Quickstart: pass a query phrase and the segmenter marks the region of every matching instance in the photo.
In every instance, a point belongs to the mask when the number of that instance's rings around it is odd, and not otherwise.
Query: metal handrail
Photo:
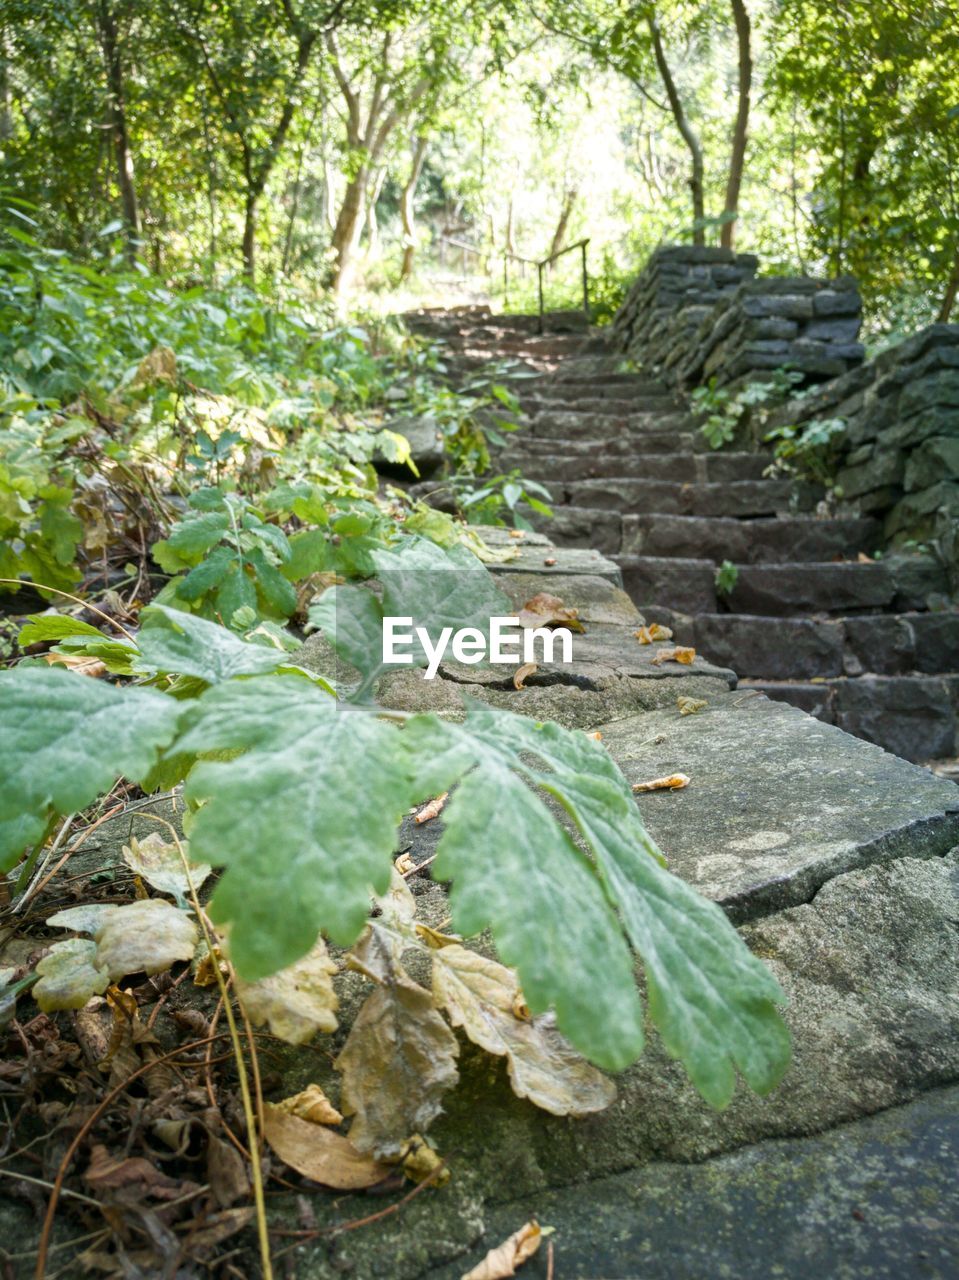
[[[589,310],[587,255],[586,251],[590,238],[584,238],[560,249],[542,260],[529,259],[506,249],[503,254],[504,272],[504,305],[508,298],[509,277],[508,266],[510,260],[537,267],[538,309],[538,333],[544,334],[544,294],[543,283],[544,271],[558,258],[577,249],[581,251],[582,261],[582,272],[583,310],[588,322]]]

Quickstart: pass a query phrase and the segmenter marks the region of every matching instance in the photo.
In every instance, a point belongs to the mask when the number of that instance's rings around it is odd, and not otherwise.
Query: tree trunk
[[[508,254],[515,254],[514,209],[512,195],[508,200],[505,239],[505,249]]]
[[[368,171],[363,166],[348,183],[332,235],[331,243],[335,256],[331,282],[334,292],[339,295],[348,290],[353,268],[353,261],[361,233]]]
[[[135,257],[140,228],[139,211],[134,176],[134,167],[126,119],[123,66],[115,15],[108,0],[98,0],[97,15],[101,49],[105,65],[108,91],[108,125],[114,156],[129,257]]]
[[[324,214],[328,227],[331,232],[335,229],[337,220],[336,201],[336,172],[332,163],[328,160],[324,160],[323,165],[324,176],[323,180],[324,188]]]
[[[951,273],[947,282],[943,297],[937,317],[937,323],[948,323],[959,292],[959,254],[957,254]]]
[[[721,232],[721,245],[726,248],[733,249],[740,191],[743,176],[748,137],[748,127],[752,73],[752,60],[750,44],[750,19],[743,0],[730,0],[737,34],[738,54],[738,105],[731,152],[724,211],[730,217],[723,224]]]
[[[549,257],[555,256],[563,246],[570,217],[578,197],[578,191],[576,187],[566,189],[560,214],[550,247]]]
[[[693,214],[693,244],[700,246],[705,245],[704,166],[702,150],[698,139],[687,118],[673,77],[666,58],[659,26],[654,16],[650,15],[647,20],[652,42],[655,60],[665,89],[674,121],[690,153],[691,171],[689,182]]]
[[[415,194],[425,159],[427,147],[427,138],[421,135],[416,138],[412,154],[410,172],[401,194],[400,208],[403,230],[403,242],[404,246],[400,280],[405,281],[412,276],[416,245],[415,210]]]
[[[244,202],[244,225],[242,243],[242,256],[244,267],[244,272],[251,282],[255,279],[256,225],[256,209],[259,193],[248,187]]]
[[[382,166],[375,173],[369,187],[366,198],[366,226],[367,240],[370,253],[374,256],[379,252],[379,227],[377,215],[377,205],[386,176],[386,167]]]

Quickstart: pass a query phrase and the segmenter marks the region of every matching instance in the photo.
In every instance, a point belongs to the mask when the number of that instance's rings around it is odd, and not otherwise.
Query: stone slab
[[[852,868],[907,855],[921,858],[940,854],[959,841],[959,787],[784,704],[771,701],[749,690],[719,696],[697,715],[684,717],[670,709],[602,727],[603,741],[631,783],[682,771],[693,780],[684,791],[643,794],[639,801],[645,823],[667,851],[672,869],[741,920],[809,900],[824,882]]]

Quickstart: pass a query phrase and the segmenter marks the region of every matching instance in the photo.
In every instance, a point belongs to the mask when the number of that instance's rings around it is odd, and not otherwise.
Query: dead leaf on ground
[[[686,696],[681,696],[677,698],[677,706],[682,717],[696,714],[708,706],[708,700],[702,699],[697,699]]]
[[[420,1183],[430,1178],[432,1186],[444,1186],[450,1181],[451,1173],[437,1152],[428,1141],[419,1134],[414,1134],[404,1146],[404,1151],[400,1166],[405,1176],[414,1182]]]
[[[233,1144],[215,1135],[209,1134],[206,1158],[206,1179],[214,1198],[221,1209],[226,1209],[237,1201],[249,1197],[250,1181],[245,1160]]]
[[[438,949],[433,958],[433,989],[438,1004],[445,1009],[454,1025],[461,1027],[467,1036],[486,1051],[506,1058],[513,1091],[551,1114],[581,1116],[604,1109],[616,1098],[615,1084],[574,1051],[557,1030],[552,1014],[531,1018],[522,998],[515,973],[503,965],[457,944]]]
[[[342,1122],[343,1117],[330,1101],[321,1087],[316,1084],[309,1084],[306,1089],[275,1104],[278,1110],[288,1114],[297,1116],[313,1124],[336,1125]]]
[[[143,1157],[120,1158],[112,1156],[104,1145],[98,1144],[93,1147],[89,1164],[82,1176],[87,1185],[101,1194],[122,1192],[133,1193],[138,1197],[149,1196],[155,1199],[169,1200],[180,1197],[186,1188],[197,1187],[196,1183],[187,1183],[164,1174]]]
[[[514,689],[518,691],[524,689],[527,678],[536,672],[538,668],[538,664],[533,662],[523,664],[516,669],[513,676],[513,683]]]
[[[691,647],[676,646],[674,647],[660,650],[651,660],[651,665],[659,665],[668,661],[674,661],[686,665],[691,665],[694,661],[696,654],[695,648]]]
[[[416,869],[416,864],[409,852],[404,852],[397,857],[394,861],[394,867],[398,874],[405,877]]]
[[[97,678],[106,674],[107,670],[105,665],[100,659],[80,654],[71,654],[52,652],[43,653],[44,660],[51,665],[61,665],[79,674],[93,678]]]
[[[175,897],[179,904],[185,906],[190,887],[179,850],[175,842],[167,842],[159,832],[152,832],[142,840],[131,838],[130,845],[122,847],[122,856],[128,866],[158,891]],[[212,872],[212,868],[206,864],[190,864],[190,875],[194,888],[199,888]],[[182,842],[183,852],[188,855],[187,842]]]
[[[673,638],[673,631],[668,627],[657,624],[652,624],[647,626],[643,626],[634,632],[634,636],[641,644],[646,645],[656,642],[669,640]]]
[[[33,996],[40,1009],[45,1012],[83,1008],[94,995],[102,994],[109,984],[109,975],[97,958],[97,943],[85,938],[72,938],[53,944],[48,954],[37,963],[36,970],[41,979],[33,986]]]
[[[585,628],[579,618],[577,608],[567,608],[559,597],[545,592],[539,592],[524,604],[518,615],[520,625],[525,628],[560,626],[578,632],[584,632]]]
[[[556,565],[557,561],[556,557],[546,557],[543,562],[545,567],[552,567]]]
[[[332,1032],[338,1025],[335,1013],[339,1003],[330,979],[337,971],[337,965],[330,957],[323,939],[319,937],[311,951],[292,965],[262,980],[251,983],[245,982],[237,975],[235,980],[237,995],[251,1021],[258,1026],[267,1023],[274,1035],[292,1044],[305,1044],[317,1031]]]
[[[391,980],[377,987],[362,1006],[341,1052],[334,1065],[343,1075],[341,1106],[345,1115],[354,1116],[349,1135],[356,1148],[380,1157],[398,1154],[410,1133],[425,1131],[441,1110],[440,1097],[458,1081],[455,1063],[459,1048],[455,1037],[433,1004],[430,993],[411,980],[397,963]]]
[[[463,1276],[461,1280],[504,1280],[516,1274],[516,1269],[536,1253],[542,1241],[542,1231],[537,1221],[533,1220],[523,1226],[503,1243],[490,1251],[483,1261]]]
[[[313,1124],[298,1116],[289,1114],[267,1102],[264,1107],[265,1137],[273,1151],[288,1165],[304,1176],[323,1185],[340,1190],[354,1190],[372,1186],[390,1175],[390,1168],[359,1152],[350,1140],[325,1126]]]
[[[687,787],[691,780],[686,774],[677,773],[648,781],[636,783],[632,785],[633,792],[649,792],[661,790],[675,790]]]
[[[144,899],[116,908],[106,916],[95,935],[98,965],[106,969],[112,981],[136,972],[157,973],[169,968],[176,960],[192,960],[197,938],[197,927],[187,913],[160,899]]]
[[[90,903],[76,906],[57,912],[46,920],[47,925],[93,935],[101,928],[107,917],[118,909],[116,905]]]
[[[448,797],[448,792],[444,792],[430,801],[417,811],[414,820],[416,824],[421,824],[436,818],[441,813],[446,801]]]
[[[525,538],[525,531],[516,529],[514,529],[509,531],[508,536],[512,539],[521,540]]]

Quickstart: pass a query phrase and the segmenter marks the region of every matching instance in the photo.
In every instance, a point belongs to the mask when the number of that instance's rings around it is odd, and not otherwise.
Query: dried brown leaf
[[[404,1152],[400,1165],[406,1177],[419,1184],[429,1178],[433,1186],[442,1186],[448,1183],[451,1176],[449,1168],[445,1165],[437,1152],[425,1138],[418,1134],[414,1134],[405,1145]]]
[[[279,1110],[287,1114],[295,1115],[313,1124],[336,1125],[342,1122],[343,1117],[330,1101],[320,1086],[316,1084],[309,1084],[306,1089],[275,1104]]]
[[[708,700],[702,699],[697,699],[685,696],[681,696],[677,698],[677,706],[681,715],[686,716],[696,714],[708,706]]]
[[[656,623],[647,626],[643,626],[634,632],[634,636],[640,643],[645,645],[660,641],[665,641],[673,638],[673,631],[669,628]]]
[[[52,652],[43,653],[44,660],[51,665],[61,665],[79,674],[93,678],[97,678],[106,674],[107,668],[101,660],[90,656]]]
[[[380,1157],[398,1154],[410,1133],[425,1131],[441,1109],[440,1098],[458,1079],[455,1061],[459,1050],[455,1037],[434,1006],[431,994],[412,981],[395,962],[393,979],[376,988],[361,1008],[344,1047],[334,1065],[343,1075],[341,1105],[345,1115],[354,1116],[349,1136],[358,1149]]]
[[[651,665],[659,665],[668,661],[673,661],[686,665],[691,665],[694,661],[696,654],[695,648],[691,647],[677,646],[660,650],[651,660]]]
[[[332,1032],[338,1026],[335,1011],[339,1005],[331,980],[338,967],[329,955],[321,936],[310,952],[292,965],[262,980],[251,983],[245,982],[237,976],[235,980],[237,995],[251,1021],[258,1026],[267,1023],[274,1035],[292,1044],[305,1044],[317,1031]]]
[[[448,792],[444,792],[424,805],[417,812],[414,820],[416,824],[421,824],[436,818],[441,813],[446,801],[448,797]]]
[[[581,1116],[604,1109],[616,1098],[614,1084],[578,1054],[558,1032],[551,1014],[531,1018],[522,998],[514,971],[463,946],[449,945],[433,955],[433,989],[438,1004],[445,1009],[451,1020],[475,1043],[494,1055],[505,1056],[513,1091],[551,1114]]]
[[[310,1123],[300,1117],[286,1113],[270,1103],[264,1105],[265,1138],[278,1157],[302,1175],[326,1186],[340,1190],[353,1190],[373,1186],[390,1174],[390,1168],[359,1152],[350,1140],[327,1127]]]
[[[534,1219],[527,1223],[500,1245],[490,1251],[484,1260],[463,1276],[461,1280],[504,1280],[516,1274],[516,1269],[536,1253],[542,1241],[542,1230]]]
[[[567,608],[559,597],[546,592],[539,592],[524,604],[518,615],[520,625],[525,628],[531,628],[549,626],[562,626],[574,631],[581,632],[585,630],[575,608]]]
[[[636,783],[632,785],[633,792],[649,792],[661,790],[675,790],[685,788],[691,781],[687,774],[677,773],[648,781]]]
[[[513,683],[514,689],[518,691],[524,689],[527,678],[536,672],[538,668],[538,664],[533,662],[523,664],[516,669],[513,676]]]

